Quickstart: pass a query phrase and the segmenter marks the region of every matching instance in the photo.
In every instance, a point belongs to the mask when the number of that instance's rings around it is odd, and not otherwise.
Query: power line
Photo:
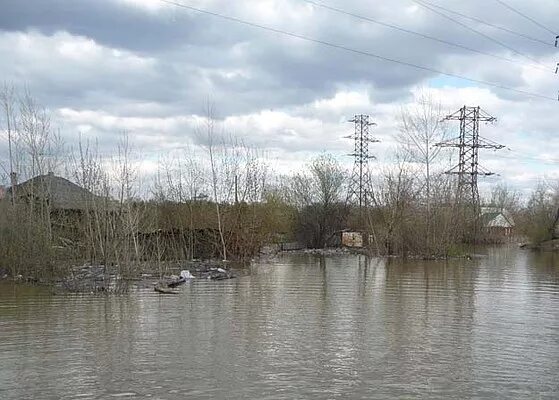
[[[557,33],[537,21],[531,17],[514,8],[503,1],[501,0],[496,0],[497,2],[506,8],[519,15],[530,21],[536,25],[540,27],[554,35],[558,34]]]
[[[559,160],[545,160],[537,158],[529,157],[518,156],[512,155],[513,156],[501,155],[493,154],[492,157],[505,160],[514,161],[514,163],[518,163],[531,166],[540,166],[541,164],[558,166]]]
[[[443,10],[447,12],[485,25],[523,38],[544,45],[551,47],[556,47],[550,42],[548,42],[535,37],[500,26],[469,15],[446,8],[437,4],[422,0],[424,4],[425,3],[433,7]]]
[[[415,31],[392,24],[380,21],[367,16],[361,15],[311,0],[300,0],[312,5],[338,13],[353,17],[364,21],[382,26],[426,39],[444,44],[450,46],[460,48],[465,50],[511,63],[523,65],[532,68],[537,68],[535,69],[550,71],[548,67],[544,68],[540,66],[529,64],[516,60],[502,56],[478,50],[474,48],[457,43],[449,41]]]
[[[431,72],[442,75],[487,86],[519,93],[528,96],[548,100],[557,101],[557,98],[510,87],[496,83],[486,81],[446,72],[433,68],[391,58],[379,55],[374,53],[356,49],[295,33],[251,22],[238,18],[198,8],[169,0],[158,0],[164,3],[197,12],[213,16],[222,19],[252,27],[291,37],[341,50],[352,53],[377,59],[382,61],[394,63],[410,67],[416,69]]]
[[[496,157],[504,158],[514,160],[518,162],[526,162],[531,161],[530,165],[531,164],[538,164],[538,163],[542,164],[559,165],[559,159],[549,158],[544,158],[540,156],[521,154],[520,152],[513,150],[509,148],[510,153],[511,153],[512,157],[507,157],[505,153],[505,155],[492,155]]]
[[[539,61],[508,45],[503,42],[488,35],[471,27],[452,17],[431,7],[420,0],[411,0],[414,2],[436,14],[453,22],[458,24],[466,29],[471,31],[497,44],[498,44],[511,51],[526,58],[527,59],[546,68],[548,68],[543,64],[539,62]]]

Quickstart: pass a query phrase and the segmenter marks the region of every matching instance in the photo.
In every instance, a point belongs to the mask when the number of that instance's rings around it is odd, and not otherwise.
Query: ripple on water
[[[20,293],[17,289],[0,290],[0,399],[40,398],[209,398],[240,399],[244,398],[281,399],[304,398],[559,398],[559,270],[550,260],[507,249],[505,264],[500,250],[491,250],[488,256],[475,261],[461,260],[448,263],[373,259],[368,262],[362,257],[332,257],[322,261],[313,257],[286,256],[272,265],[254,265],[252,275],[225,282],[196,281],[182,287],[180,296],[166,297],[147,290],[116,297],[86,296],[51,296],[40,291]]]

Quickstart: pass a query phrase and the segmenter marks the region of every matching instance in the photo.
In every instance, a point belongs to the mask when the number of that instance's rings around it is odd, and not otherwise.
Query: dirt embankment
[[[549,251],[559,251],[559,239],[551,239],[553,240],[549,240],[534,244],[535,243],[528,243],[520,245],[521,248],[528,249],[538,250]]]

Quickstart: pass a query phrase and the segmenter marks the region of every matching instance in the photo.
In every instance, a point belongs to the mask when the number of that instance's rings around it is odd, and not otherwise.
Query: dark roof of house
[[[64,178],[50,174],[37,176],[15,186],[15,193],[18,198],[27,197],[32,197],[38,199],[50,201],[50,206],[55,209],[84,209],[91,206],[91,202],[102,199],[78,185]],[[11,196],[12,188],[9,188],[5,197]]]

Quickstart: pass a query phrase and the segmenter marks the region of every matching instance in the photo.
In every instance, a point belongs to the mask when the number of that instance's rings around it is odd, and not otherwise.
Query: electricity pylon
[[[446,172],[446,174],[458,175],[458,191],[457,196],[459,202],[469,200],[475,211],[479,212],[479,205],[478,176],[489,176],[495,174],[488,171],[479,165],[479,160],[478,155],[479,149],[501,149],[506,147],[479,136],[479,122],[495,122],[496,118],[488,114],[479,107],[471,107],[465,106],[456,112],[446,117],[445,120],[456,120],[460,121],[460,133],[458,138],[436,144],[435,146],[457,148],[459,149],[459,159],[458,164]]]
[[[354,123],[354,133],[346,137],[354,140],[354,150],[352,154],[348,154],[354,158],[354,164],[352,174],[350,180],[347,198],[347,202],[357,204],[359,207],[360,214],[362,214],[362,210],[370,204],[372,197],[371,177],[369,167],[369,160],[376,157],[369,155],[369,144],[380,141],[370,136],[369,127],[377,124],[369,121],[369,116],[361,114],[356,116],[348,122]]]

